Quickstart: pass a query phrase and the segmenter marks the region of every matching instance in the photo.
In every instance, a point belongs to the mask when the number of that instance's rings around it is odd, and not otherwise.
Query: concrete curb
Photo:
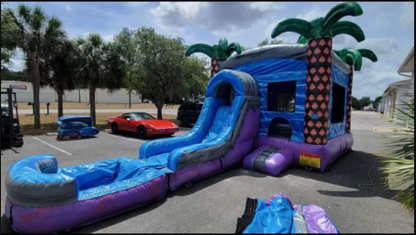
[[[53,133],[48,133],[45,135],[50,136],[58,136],[58,133],[56,132],[51,132]]]

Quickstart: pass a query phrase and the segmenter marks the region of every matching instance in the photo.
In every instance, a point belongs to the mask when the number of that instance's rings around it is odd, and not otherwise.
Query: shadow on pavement
[[[319,173],[321,172],[309,172],[305,170],[290,169],[282,173],[282,177],[286,175],[294,175],[311,179],[327,183],[354,189],[353,191],[348,191],[317,190],[320,194],[337,197],[353,197],[357,198],[364,197],[380,197],[390,199],[401,190],[395,190],[387,189],[383,179],[385,176],[380,172],[379,168],[382,166],[381,159],[376,155],[360,151],[352,151],[338,158],[331,166],[329,172]]]

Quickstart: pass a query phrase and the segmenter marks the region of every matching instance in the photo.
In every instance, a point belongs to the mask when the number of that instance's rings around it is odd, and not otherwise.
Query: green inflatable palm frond
[[[230,57],[234,51],[235,52],[238,54],[242,53],[241,52],[241,48],[240,44],[236,42],[233,42],[228,46],[227,51],[227,57]]]
[[[300,35],[297,41],[298,44],[306,44],[307,42],[307,38],[303,37],[305,36]]]
[[[341,34],[347,34],[353,37],[359,42],[363,41],[365,40],[365,36],[364,33],[360,27],[356,24],[352,22],[346,21],[340,21],[336,23],[335,23],[333,27],[332,28],[332,37],[334,37]]]
[[[337,54],[342,60],[348,64],[353,65],[354,65],[354,70],[356,71],[360,71],[362,66],[362,58],[364,57],[369,59],[373,62],[376,62],[378,59],[374,52],[368,49],[360,49],[356,50],[349,48],[344,48],[340,50],[334,50],[335,54]]]
[[[191,54],[199,52],[204,54],[212,58],[213,53],[212,49],[213,51],[212,47],[206,44],[198,43],[200,44],[195,44],[191,46],[186,50],[185,55],[186,56],[190,56]]]
[[[363,11],[361,7],[358,3],[354,2],[342,2],[344,3],[340,3],[335,6],[328,12],[324,18],[324,25],[323,25],[325,29],[330,29],[337,22],[342,18],[346,16],[358,16],[363,14]]]
[[[280,22],[273,30],[271,36],[273,38],[277,37],[279,35],[285,32],[295,32],[309,39],[310,37],[310,24],[307,20],[293,18],[289,18]]]
[[[368,49],[359,49],[357,50],[361,53],[362,57],[368,58],[369,59],[373,62],[377,62],[378,60],[378,59],[375,53],[372,51]]]

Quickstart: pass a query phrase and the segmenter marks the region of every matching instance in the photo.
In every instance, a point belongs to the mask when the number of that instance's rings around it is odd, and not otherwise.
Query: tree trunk
[[[58,99],[58,117],[62,117],[63,115],[63,91],[58,89],[57,91]]]
[[[211,62],[211,77],[215,76],[216,74],[217,73],[218,73],[220,68],[219,67],[220,60],[214,59],[212,59]]]
[[[90,85],[89,88],[89,92],[90,108],[90,115],[93,121],[93,124],[96,125],[96,114],[95,97],[95,92],[96,90],[94,85]]]
[[[41,128],[40,115],[40,78],[39,63],[35,55],[31,55],[32,66],[33,92],[34,97],[33,101],[34,117],[34,129],[39,129]]]
[[[331,85],[332,45],[332,38],[316,38],[308,41],[307,60],[307,73],[306,94],[305,111],[304,134],[304,142],[309,144],[322,145],[326,145],[328,140],[329,110],[329,105]]]
[[[163,119],[162,111],[163,105],[164,107],[164,103],[163,99],[157,100],[156,98],[154,101],[155,105],[157,108],[157,119]]]
[[[80,92],[81,89],[79,87],[79,103],[81,103],[81,90]]]
[[[347,113],[347,118],[346,129],[347,133],[351,133],[351,119],[352,101],[352,94],[353,76],[353,66],[351,63],[350,68],[349,79],[348,96]]]
[[[131,109],[131,92],[129,92],[129,109]]]

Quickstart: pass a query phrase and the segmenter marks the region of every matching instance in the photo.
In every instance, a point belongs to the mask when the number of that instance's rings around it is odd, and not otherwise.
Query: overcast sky
[[[40,5],[47,14],[57,16],[63,21],[64,26],[70,38],[86,35],[90,33],[100,33],[105,40],[109,41],[125,27],[136,29],[142,26],[155,28],[157,33],[185,38],[185,44],[203,43],[216,44],[221,37],[227,38],[229,42],[237,42],[246,47],[256,47],[257,43],[268,37],[270,41],[273,27],[280,21],[286,18],[295,17],[310,20],[323,15],[337,2],[175,2],[71,2],[26,2],[30,6]],[[356,22],[365,31],[366,38],[365,42],[358,43],[351,37],[347,35],[341,35],[334,38],[334,49],[340,49],[346,47],[371,49],[377,54],[379,61],[373,64],[365,58],[361,72],[355,72],[353,95],[357,97],[368,96],[374,98],[382,93],[389,84],[396,81],[408,79],[397,74],[397,70],[414,45],[414,2],[361,2],[364,14],[358,17],[346,17],[342,19]],[[12,70],[20,70],[24,68],[23,55],[20,51],[12,60]],[[287,43],[295,43],[298,35],[290,32],[277,37]],[[14,8],[20,3],[10,2],[5,5]]]

